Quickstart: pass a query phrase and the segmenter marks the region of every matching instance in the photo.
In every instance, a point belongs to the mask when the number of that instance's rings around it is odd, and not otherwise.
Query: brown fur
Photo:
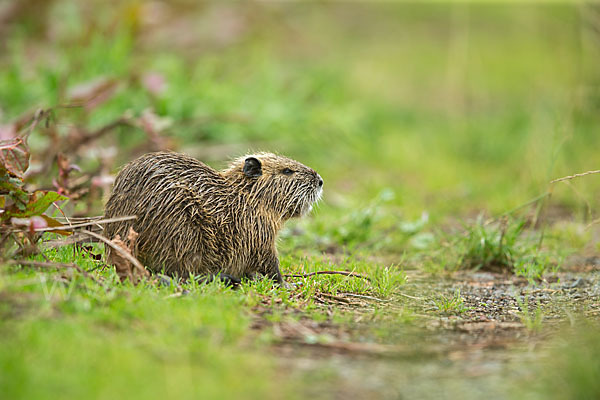
[[[269,276],[282,283],[275,241],[278,233],[287,219],[304,215],[321,196],[323,180],[315,171],[296,161],[269,153],[261,153],[238,158],[224,171],[218,171],[188,156],[172,152],[159,152],[145,155],[127,164],[117,176],[111,197],[106,205],[105,216],[109,218],[136,214],[137,220],[112,223],[105,227],[106,236],[113,239],[117,234],[126,238],[130,225],[139,235],[134,253],[151,271],[187,277],[191,274],[198,275],[227,274],[238,278],[251,277],[258,273]],[[107,247],[107,260],[111,262],[111,249]]]

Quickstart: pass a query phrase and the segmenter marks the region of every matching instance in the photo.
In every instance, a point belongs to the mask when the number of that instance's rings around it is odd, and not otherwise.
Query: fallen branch
[[[300,278],[304,278],[313,276],[318,275],[342,275],[352,277],[361,278],[371,282],[371,280],[369,277],[359,274],[353,272],[345,271],[316,271],[311,273],[303,274],[284,274],[284,277]]]

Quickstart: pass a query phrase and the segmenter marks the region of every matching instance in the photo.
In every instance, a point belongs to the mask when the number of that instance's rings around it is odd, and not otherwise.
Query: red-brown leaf
[[[4,169],[13,175],[22,178],[24,173],[29,166],[29,159],[30,155],[28,147],[24,139],[19,137],[13,139],[0,141],[0,168]]]

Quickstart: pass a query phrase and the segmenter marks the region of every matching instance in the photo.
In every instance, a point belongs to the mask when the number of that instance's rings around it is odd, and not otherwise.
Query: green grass
[[[527,295],[523,300],[518,294],[515,298],[520,309],[519,317],[521,321],[524,325],[527,330],[532,333],[538,333],[542,330],[543,326],[544,313],[542,307],[538,304],[536,304],[535,308],[531,309]]]
[[[423,261],[423,268],[429,272],[434,273],[462,270],[485,271],[499,273],[509,273],[525,277],[532,282],[541,279],[544,274],[556,271],[566,255],[582,248],[581,236],[565,230],[554,230],[550,233],[527,227],[528,221],[521,218],[507,218],[485,220],[481,214],[475,220],[463,223],[460,228],[453,227],[445,231],[439,230],[428,239],[427,247],[428,253]],[[571,243],[567,242],[563,239],[569,239]]]
[[[462,252],[460,263],[462,268],[480,269],[498,271],[510,271],[514,268],[515,258],[521,255],[519,251],[516,247],[522,235],[525,221],[517,221],[513,223],[506,221],[502,221],[495,226],[485,223],[480,216],[473,225],[466,227],[466,231],[463,243],[459,242]]]
[[[66,397],[105,398],[116,396],[162,398],[176,394],[184,398],[204,397],[209,398],[278,398],[286,391],[283,386],[278,388],[268,384],[268,378],[277,374],[267,358],[262,357],[260,347],[248,351],[245,344],[251,320],[244,307],[246,296],[217,284],[205,285],[201,288],[189,286],[186,296],[171,297],[176,289],[147,283],[134,287],[127,283],[121,284],[112,269],[90,273],[103,282],[103,287],[73,271],[36,271],[29,268],[5,267],[1,276],[2,300],[0,331],[4,345],[0,353],[0,365],[4,372],[0,381],[3,393],[10,398],[54,398],[57,392]],[[76,263],[83,268],[98,267],[97,262],[69,247],[45,253],[50,260]],[[243,370],[245,379],[240,379],[238,367]]]
[[[53,398],[58,390],[66,397],[100,398],[117,396],[159,398],[175,395],[185,398],[273,398],[290,397],[294,384],[283,379],[266,353],[266,347],[280,339],[267,330],[254,334],[251,329],[254,312],[264,313],[261,318],[273,322],[296,318],[289,310],[296,310],[317,321],[332,319],[341,324],[352,323],[352,311],[336,311],[328,317],[327,308],[314,302],[315,295],[322,293],[334,295],[352,293],[391,298],[405,280],[402,270],[394,266],[384,267],[349,258],[342,267],[366,275],[370,280],[336,275],[294,279],[299,289],[293,292],[275,287],[270,279],[246,282],[235,291],[216,281],[207,285],[193,281],[164,286],[154,281],[143,282],[136,286],[120,282],[114,271],[71,245],[46,251],[33,259],[76,264],[91,274],[101,285],[72,269],[38,270],[28,267],[3,267],[0,277],[0,334],[4,344],[0,353],[0,367],[4,372],[0,381],[2,392],[10,398]],[[285,273],[297,273],[332,268],[324,261],[304,260],[287,257],[281,261]],[[304,337],[307,343],[332,340],[325,335]],[[103,248],[99,246],[92,251],[97,254]],[[387,311],[381,318],[390,319]]]
[[[464,300],[460,293],[460,290],[456,290],[452,296],[447,296],[441,295],[436,299],[433,300],[433,302],[438,311],[443,314],[452,314],[459,315],[465,312],[470,308],[464,305]]]

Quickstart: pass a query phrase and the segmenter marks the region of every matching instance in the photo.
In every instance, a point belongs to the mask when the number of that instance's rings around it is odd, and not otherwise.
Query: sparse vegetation
[[[460,290],[456,290],[452,296],[441,295],[436,299],[433,300],[433,301],[438,311],[443,314],[461,314],[468,310],[464,303],[464,301],[460,294]]]
[[[485,270],[497,272],[501,272],[505,271],[512,272],[515,264],[515,260],[523,256],[527,252],[522,248],[524,221],[507,222],[509,220],[504,220],[497,224],[486,224],[480,215],[474,224],[465,228],[464,240],[459,240],[458,245],[462,253],[459,260],[460,267],[481,270]]]
[[[522,299],[518,294],[515,298],[521,310],[519,314],[519,317],[529,332],[536,333],[540,332],[542,330],[543,316],[543,311],[539,304],[535,305],[533,310],[530,304],[527,295]]]

